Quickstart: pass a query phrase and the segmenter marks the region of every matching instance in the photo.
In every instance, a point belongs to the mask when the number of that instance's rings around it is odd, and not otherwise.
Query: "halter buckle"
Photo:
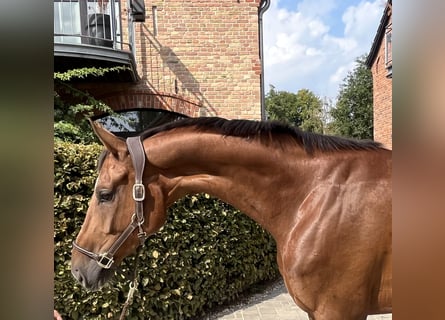
[[[133,186],[133,199],[136,201],[143,201],[145,198],[145,188],[143,184],[141,183],[135,183]]]
[[[97,262],[99,266],[105,269],[109,269],[114,262],[114,261],[113,257],[109,257],[108,254],[109,253],[104,253],[100,255],[97,261]]]

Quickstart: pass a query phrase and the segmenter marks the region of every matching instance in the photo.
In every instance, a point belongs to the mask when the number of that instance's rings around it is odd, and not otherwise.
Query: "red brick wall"
[[[178,95],[201,106],[200,115],[216,115],[229,118],[240,118],[257,119],[261,118],[260,97],[260,68],[258,34],[258,8],[260,0],[188,0],[146,0],[146,22],[135,24],[136,40],[136,58],[139,74],[143,79],[137,86],[139,91],[148,88],[154,92]],[[152,6],[157,6],[157,28],[158,34],[154,36]]]
[[[392,77],[387,77],[388,72],[385,66],[385,43],[384,45],[385,38],[383,37],[377,56],[375,59],[371,69],[373,77],[373,93],[374,115],[374,140],[378,141],[384,144],[387,148],[392,149]],[[393,21],[390,19],[389,24]]]
[[[228,118],[253,119],[261,119],[260,90],[260,80],[261,66],[259,56],[258,12],[259,0],[145,0],[146,21],[134,23],[137,72],[142,79],[136,83],[106,82],[82,83],[78,85],[106,103],[116,110],[134,108],[159,108],[186,114],[190,116],[210,116],[215,115]],[[121,1],[122,5],[122,39],[124,43],[129,43],[128,31],[127,6],[125,1]],[[157,6],[157,36],[154,31],[152,7]]]

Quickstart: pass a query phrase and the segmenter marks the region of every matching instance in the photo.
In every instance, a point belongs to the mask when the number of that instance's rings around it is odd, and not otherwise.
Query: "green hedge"
[[[278,275],[275,243],[271,236],[248,217],[226,204],[205,194],[200,194],[187,197],[177,202],[169,209],[167,222],[161,230],[147,240],[140,255],[139,268],[139,284],[126,319],[191,319],[201,315],[210,308],[236,299],[242,291],[257,282],[274,278]],[[54,287],[54,301],[55,307],[65,319],[118,319],[128,292],[129,281],[120,274],[116,274],[115,280],[98,292],[86,292],[73,278],[70,271],[71,244],[78,232],[84,219],[96,174],[95,170],[97,157],[102,147],[98,145],[79,145],[56,141],[54,152],[55,178],[54,185],[54,240],[55,244],[54,259],[55,282]],[[132,271],[133,256],[125,260],[121,268],[123,273]]]

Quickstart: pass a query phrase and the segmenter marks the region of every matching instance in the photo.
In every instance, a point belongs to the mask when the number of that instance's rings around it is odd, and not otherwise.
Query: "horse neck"
[[[295,199],[295,190],[292,185],[298,176],[298,172],[292,171],[291,177],[288,168],[290,161],[295,162],[299,155],[303,158],[304,152],[300,151],[286,156],[279,148],[267,147],[259,142],[235,137],[225,137],[215,134],[178,131],[177,133],[162,133],[145,140],[144,144],[149,162],[149,180],[160,185],[165,196],[167,206],[187,194],[203,192],[210,194],[232,205],[246,214],[274,235],[275,231],[272,222],[276,220],[278,212],[277,206],[281,206],[279,197],[292,190]],[[305,170],[303,164],[300,169]],[[278,195],[277,188],[281,188]]]

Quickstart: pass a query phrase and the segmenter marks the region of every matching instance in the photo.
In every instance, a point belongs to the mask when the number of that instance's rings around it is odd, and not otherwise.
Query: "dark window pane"
[[[146,130],[163,124],[169,122],[175,121],[189,117],[179,113],[156,109],[134,109],[132,110],[117,111],[117,115],[104,115],[92,118],[107,129],[116,135],[123,137],[137,135]]]

